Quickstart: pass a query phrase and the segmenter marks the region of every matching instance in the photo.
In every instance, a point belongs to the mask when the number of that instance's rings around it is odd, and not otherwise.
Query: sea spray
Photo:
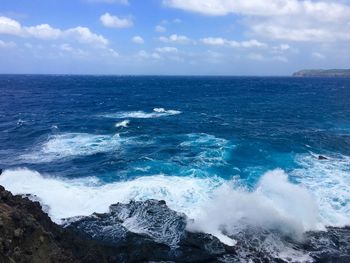
[[[269,230],[277,230],[284,234],[295,238],[300,239],[305,231],[316,230],[324,230],[324,226],[320,220],[319,213],[316,202],[308,191],[300,186],[290,183],[286,174],[281,170],[274,170],[263,175],[255,191],[251,192],[236,188],[232,185],[226,183],[219,187],[214,193],[212,198],[202,207],[200,211],[188,227],[192,230],[210,233],[218,237],[223,243],[232,244],[227,236],[233,236],[245,228],[257,228]]]
[[[299,237],[304,231],[323,229],[316,203],[306,189],[288,182],[287,175],[281,170],[276,170],[265,174],[260,181],[256,189],[252,192],[239,189],[230,183],[218,178],[202,178],[180,177],[159,175],[142,177],[133,180],[103,184],[95,177],[71,180],[67,180],[42,175],[37,172],[26,169],[18,169],[16,170],[6,170],[0,178],[0,184],[17,194],[32,194],[38,197],[42,203],[50,207],[49,213],[53,220],[58,222],[63,218],[88,215],[94,212],[106,212],[111,204],[119,202],[127,203],[131,200],[143,200],[152,199],[165,200],[171,209],[185,213],[194,220],[188,227],[193,230],[207,232],[219,236],[225,233],[234,234],[240,227],[251,226],[269,229],[277,229],[286,234]],[[181,184],[181,188],[173,186]]]

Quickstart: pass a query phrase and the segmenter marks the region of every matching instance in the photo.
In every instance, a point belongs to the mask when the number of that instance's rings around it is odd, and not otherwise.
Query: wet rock
[[[318,160],[328,160],[328,158],[324,156],[320,155],[318,156]]]
[[[268,263],[299,262],[297,256],[306,257],[313,262],[350,262],[350,228],[329,228],[323,232],[309,232],[305,234],[302,240],[297,241],[276,231],[251,227],[238,232],[230,237],[237,241],[237,246],[229,247],[220,242],[216,237],[203,233],[191,233],[186,230],[187,216],[169,209],[164,201],[151,200],[111,205],[108,213],[70,219],[64,228],[53,223],[38,202],[33,202],[28,199],[13,195],[0,186],[0,221],[2,225],[0,229],[0,263],[7,263],[48,263],[65,262],[70,263],[81,262],[92,263],[96,262],[103,263],[162,262],[264,262]]]
[[[114,254],[112,247],[96,244],[95,242],[81,238],[74,233],[63,228],[53,223],[47,215],[42,211],[41,207],[38,203],[32,202],[28,199],[13,195],[0,186],[0,220],[3,226],[0,229],[0,263],[7,263],[11,262],[20,263],[29,263],[33,262],[38,263],[43,262],[47,263],[60,262],[99,262],[103,263],[108,262],[107,257]],[[42,236],[46,236],[45,240]]]
[[[70,224],[69,228],[98,241],[115,245],[117,247],[127,247],[129,249],[129,254],[124,256],[130,257],[136,260],[159,261],[194,262],[214,262],[221,256],[225,254],[231,253],[233,249],[228,247],[223,244],[215,237],[208,234],[200,233],[191,233],[186,230],[187,217],[183,214],[169,209],[164,201],[150,200],[142,202],[137,202],[133,201],[127,204],[117,204],[111,205],[108,213],[102,214],[94,214],[91,216],[82,218]]]
[[[18,228],[19,229],[15,229],[14,232],[14,237],[16,238],[20,238],[23,234],[23,230]]]

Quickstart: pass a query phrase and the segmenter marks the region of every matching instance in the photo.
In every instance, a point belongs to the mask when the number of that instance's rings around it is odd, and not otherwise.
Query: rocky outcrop
[[[112,205],[109,214],[95,214],[89,217],[85,217],[72,223],[68,221],[66,229],[57,225],[51,221],[47,214],[43,212],[39,203],[31,201],[27,198],[13,195],[0,186],[0,263],[22,263],[77,262],[157,262],[161,261],[184,262],[216,262],[221,255],[233,252],[232,248],[226,247],[216,238],[208,234],[190,233],[185,230],[185,216],[169,209],[163,201],[150,200],[145,202],[132,202],[126,205],[120,204]]]
[[[142,202],[137,202],[133,201],[127,204],[119,204],[111,205],[109,213],[101,214],[94,214],[88,217],[84,217],[70,224],[68,228],[90,238],[103,243],[112,244],[119,248],[123,247],[140,250],[147,249],[149,250],[144,252],[145,260],[162,261],[191,262],[215,262],[222,256],[226,254],[235,254],[233,248],[224,245],[215,237],[211,235],[202,233],[193,233],[186,231],[186,215],[174,211],[168,208],[164,201],[150,200]],[[130,256],[126,254],[125,257]]]
[[[11,263],[46,262],[111,262],[113,254],[112,247],[98,245],[92,241],[83,239],[79,237],[72,231],[66,230],[52,222],[46,213],[44,213],[39,203],[30,201],[28,198],[23,198],[19,196],[14,196],[0,185],[0,262],[4,263],[11,262]]]
[[[249,227],[235,234],[232,238],[236,239],[237,243],[234,247],[229,247],[220,242],[217,238],[205,233],[191,233],[186,230],[187,215],[169,209],[164,201],[151,200],[111,205],[108,213],[96,214],[86,217],[67,219],[64,227],[54,224],[43,211],[39,203],[31,201],[27,198],[13,195],[0,186],[0,263],[22,263],[97,262],[101,263],[158,262],[297,262],[301,259],[316,262],[350,262],[350,228],[330,228],[323,232],[309,232],[298,242],[276,231]]]

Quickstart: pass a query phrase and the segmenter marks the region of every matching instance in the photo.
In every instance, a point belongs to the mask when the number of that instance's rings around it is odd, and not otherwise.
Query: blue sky
[[[305,68],[350,68],[350,2],[343,0],[304,1],[298,0],[29,0],[0,0],[0,73],[96,74],[154,74],[185,75],[288,75],[297,70]]]

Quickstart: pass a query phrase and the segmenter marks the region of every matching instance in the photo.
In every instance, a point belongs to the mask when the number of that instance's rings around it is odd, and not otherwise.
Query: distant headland
[[[293,76],[298,77],[350,77],[350,69],[326,69],[328,70],[320,69],[308,69],[306,70],[301,70],[297,72],[293,73]]]

